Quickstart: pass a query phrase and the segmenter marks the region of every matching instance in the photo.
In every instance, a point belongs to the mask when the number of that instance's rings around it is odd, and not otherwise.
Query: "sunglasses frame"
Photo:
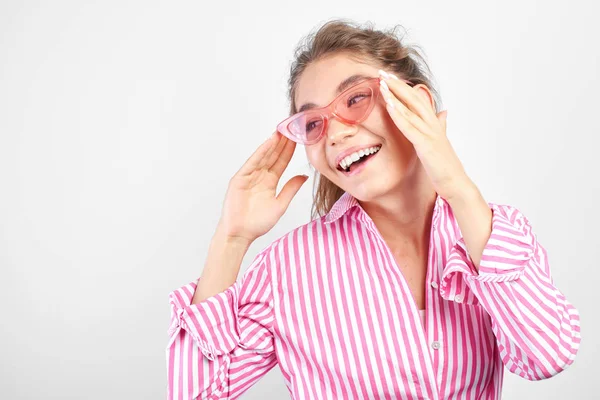
[[[311,145],[319,142],[327,131],[329,119],[332,117],[337,119],[348,125],[356,125],[366,120],[371,113],[380,95],[379,85],[380,77],[374,77],[365,79],[345,90],[337,96],[326,106],[319,108],[312,109],[294,114],[281,122],[277,126],[277,131],[291,140],[299,144],[305,145]],[[358,120],[350,120],[343,117],[335,112],[336,106],[346,95],[355,90],[361,86],[365,86],[371,89],[373,93],[373,97],[369,106],[363,117]],[[323,119],[323,123],[320,134],[315,139],[308,141],[304,141],[292,133],[288,126],[295,120],[302,117],[306,113],[319,113]],[[412,82],[402,79],[403,81],[412,86]]]

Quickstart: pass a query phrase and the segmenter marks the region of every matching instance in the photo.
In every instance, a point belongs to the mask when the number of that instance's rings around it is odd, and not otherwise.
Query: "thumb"
[[[286,211],[293,198],[297,193],[301,187],[308,179],[308,175],[297,175],[289,180],[284,186],[281,191],[277,197],[279,201],[281,206],[283,207],[282,212],[283,213]]]

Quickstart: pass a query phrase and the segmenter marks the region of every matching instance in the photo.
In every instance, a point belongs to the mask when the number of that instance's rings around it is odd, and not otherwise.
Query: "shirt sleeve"
[[[171,324],[168,330],[169,339],[166,351],[168,379],[168,399],[236,399],[277,364],[275,352],[272,328],[274,320],[273,303],[267,254],[266,250],[257,256],[242,278],[224,291],[196,304],[191,304],[198,280],[192,282],[170,293],[169,298],[171,310]]]
[[[498,348],[504,364],[510,372],[530,380],[540,380],[554,376],[573,363],[581,341],[579,312],[554,285],[551,276],[546,251],[538,241],[527,218],[513,206],[490,204],[493,214],[491,235],[485,246],[478,271],[475,267],[462,236],[455,244],[450,252],[442,274],[440,293],[445,300],[481,305],[490,317]]]

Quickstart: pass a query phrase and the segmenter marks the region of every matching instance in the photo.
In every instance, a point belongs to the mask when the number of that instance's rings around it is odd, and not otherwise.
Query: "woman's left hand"
[[[386,109],[397,127],[413,145],[437,193],[443,198],[448,201],[464,193],[474,185],[467,175],[462,164],[451,145],[446,134],[446,121],[447,111],[442,111],[436,115],[430,104],[425,103],[417,93],[415,89],[393,75],[380,71],[381,79],[380,90],[386,102]]]

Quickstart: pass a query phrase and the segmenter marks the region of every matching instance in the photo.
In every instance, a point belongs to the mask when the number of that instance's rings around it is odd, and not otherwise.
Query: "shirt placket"
[[[442,206],[441,199],[438,199],[432,223],[432,228],[429,247],[428,270],[426,276],[426,314],[425,335],[427,339],[427,350],[431,357],[437,390],[441,390],[441,384],[442,374],[439,368],[445,364],[446,350],[448,345],[444,340],[442,324],[445,322],[441,320],[443,300],[439,294],[439,288],[443,264],[443,258],[442,249],[440,245],[439,220],[440,209]]]

